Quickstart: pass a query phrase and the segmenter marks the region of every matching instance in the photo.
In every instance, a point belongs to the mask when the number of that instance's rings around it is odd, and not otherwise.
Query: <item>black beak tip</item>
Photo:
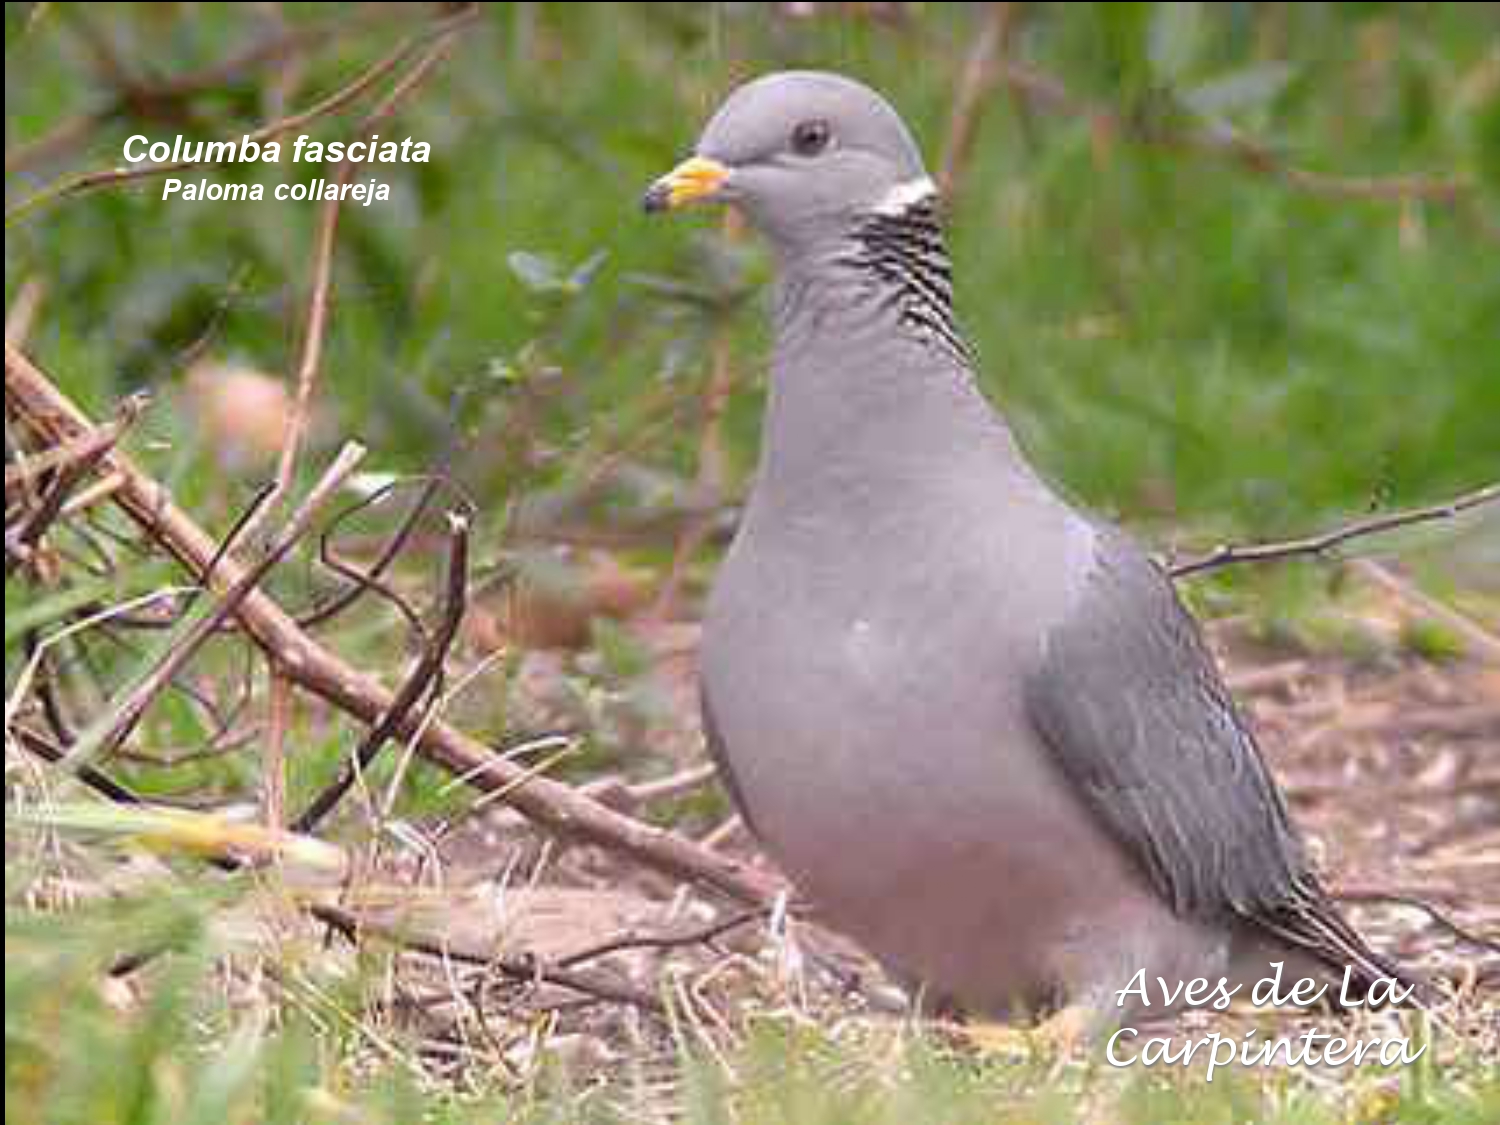
[[[648,214],[656,214],[669,209],[671,189],[667,184],[659,182],[650,186],[643,195],[641,199],[641,206],[643,211]]]

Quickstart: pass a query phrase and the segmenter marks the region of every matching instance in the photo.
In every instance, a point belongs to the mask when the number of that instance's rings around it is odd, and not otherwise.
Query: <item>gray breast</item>
[[[1055,569],[1090,546],[1086,530],[1059,517],[1043,524],[1054,529],[1049,572],[1021,564],[1005,530],[1007,513],[976,490],[977,512],[955,503],[900,505],[897,510],[927,514],[896,525],[826,526],[806,537],[757,534],[757,527],[786,528],[786,520],[750,525],[721,570],[710,605],[702,657],[705,697],[737,798],[766,846],[825,916],[902,972],[996,1009],[1005,997],[1066,975],[1058,966],[1032,964],[1087,938],[1077,928],[1100,901],[1120,901],[1120,887],[1139,877],[1062,781],[1025,719],[1018,693],[1023,668],[1039,660],[1039,637],[1065,595]]]

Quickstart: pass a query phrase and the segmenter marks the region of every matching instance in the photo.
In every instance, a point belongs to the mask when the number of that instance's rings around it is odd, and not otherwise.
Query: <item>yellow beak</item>
[[[653,183],[643,196],[642,205],[647,212],[656,212],[677,208],[686,204],[712,197],[724,183],[731,170],[721,163],[705,157],[695,155],[684,161],[670,172]]]

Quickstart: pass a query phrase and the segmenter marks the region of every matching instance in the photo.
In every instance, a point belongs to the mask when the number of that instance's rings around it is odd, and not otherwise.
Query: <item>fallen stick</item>
[[[770,904],[780,887],[776,879],[667,830],[622,815],[560,783],[530,774],[527,769],[503,758],[487,746],[438,720],[424,726],[412,715],[396,734],[413,739],[423,757],[465,778],[467,783],[486,793],[503,793],[505,802],[539,826],[559,835],[607,848],[672,877],[708,885],[750,905]],[[259,588],[249,591],[234,612],[244,629],[295,684],[370,725],[390,709],[394,694],[374,678],[316,643],[269,595]],[[169,492],[116,449],[103,462],[122,476],[121,484],[110,500],[199,580],[221,591],[243,578],[245,570],[231,551],[208,573],[220,544],[175,504]],[[34,431],[51,442],[74,440],[93,429],[93,424],[20,350],[5,346],[6,393],[11,409]]]

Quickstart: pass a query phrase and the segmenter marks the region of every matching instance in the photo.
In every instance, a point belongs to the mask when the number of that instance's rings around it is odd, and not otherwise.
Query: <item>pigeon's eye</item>
[[[791,147],[796,154],[806,157],[815,156],[826,148],[831,137],[831,132],[827,122],[822,120],[810,120],[799,123],[794,129],[791,136]]]

